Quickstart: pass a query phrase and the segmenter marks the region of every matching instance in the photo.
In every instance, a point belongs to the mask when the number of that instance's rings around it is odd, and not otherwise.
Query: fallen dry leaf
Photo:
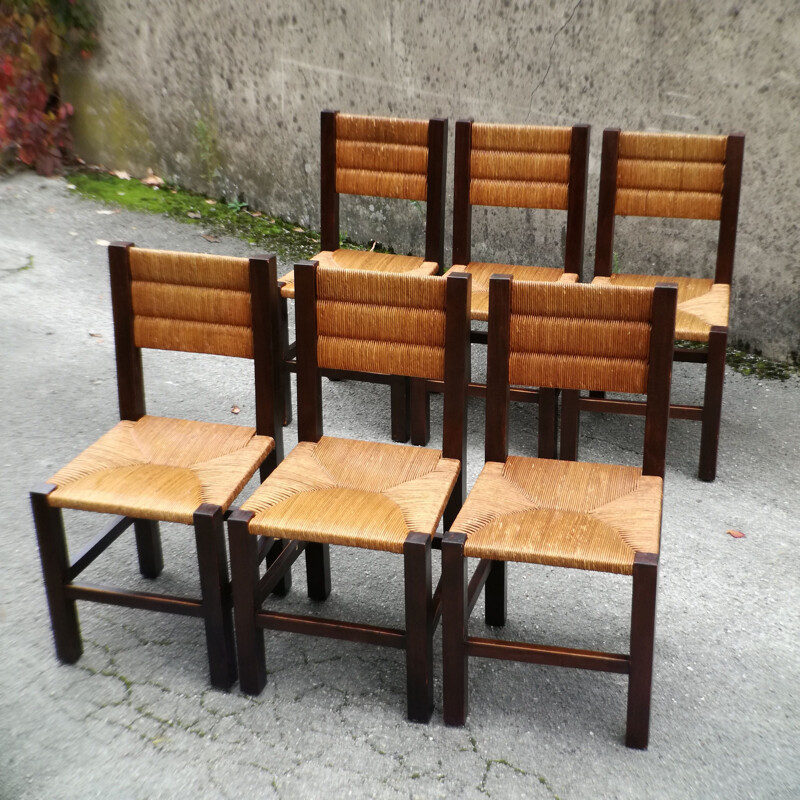
[[[130,174],[126,171],[122,170],[114,170],[110,172],[110,174],[120,179],[125,180],[130,180],[131,178]]]
[[[213,235],[209,234],[201,234],[202,238],[203,238],[209,242],[213,243],[217,243],[221,240],[217,237]]]
[[[120,209],[102,209],[100,210],[96,210],[96,213],[100,215],[111,215],[120,213]]]
[[[206,199],[205,202],[210,205],[216,205],[216,202],[218,201],[211,199]]]
[[[262,212],[257,211],[255,212],[246,212],[249,213],[251,217],[258,218],[262,216]]]
[[[304,229],[301,227],[294,227],[292,228],[293,232],[304,232]]]
[[[89,332],[89,336],[91,337],[98,338],[102,338],[102,334],[97,333]]]
[[[111,243],[107,240],[102,239],[98,239],[94,242],[98,245],[106,247]]]
[[[727,531],[727,533],[734,538],[745,538],[745,534],[742,532],[737,530],[731,529]]]
[[[203,216],[198,212],[190,211],[191,212],[187,212],[187,216],[194,219],[199,219]]]
[[[231,413],[234,414],[239,414],[240,412],[240,408],[237,406],[235,405],[231,407]]]
[[[152,169],[148,168],[148,172],[147,176],[140,181],[142,184],[156,187],[164,184],[164,180],[153,173]]]

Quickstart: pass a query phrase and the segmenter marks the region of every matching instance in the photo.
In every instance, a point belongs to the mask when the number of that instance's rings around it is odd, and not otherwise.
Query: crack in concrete
[[[578,9],[582,4],[584,0],[578,0],[565,22],[562,25],[555,33],[551,42],[548,53],[548,63],[543,77],[531,92],[529,100],[529,110],[525,122],[529,120],[532,110],[532,104],[534,96],[539,89],[543,86],[550,72],[553,62],[553,51],[556,40],[560,34],[564,31],[573,18]]]

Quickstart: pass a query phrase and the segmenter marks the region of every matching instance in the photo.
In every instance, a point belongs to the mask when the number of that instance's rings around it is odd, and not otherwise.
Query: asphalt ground
[[[127,240],[149,247],[248,255],[249,245],[232,237],[210,244],[197,228],[154,216],[109,209],[76,196],[65,181],[24,173],[0,179],[0,411],[2,415],[0,524],[0,798],[373,798],[797,798],[800,794],[800,637],[797,503],[800,496],[800,379],[777,383],[727,372],[718,479],[710,485],[695,479],[700,425],[673,420],[669,433],[650,746],[646,753],[624,748],[626,684],[624,676],[472,659],[470,713],[466,728],[445,728],[441,719],[440,631],[435,639],[436,709],[428,726],[406,722],[403,653],[398,651],[279,633],[267,634],[268,685],[258,698],[213,690],[208,681],[202,624],[189,618],[90,604],[79,606],[86,652],[76,665],[60,665],[55,659],[27,493],[118,421],[106,241]],[[504,637],[626,652],[630,602],[629,579],[561,569],[510,565],[509,616]],[[148,351],[145,366],[149,413],[253,424],[253,405],[248,362]],[[341,548],[333,552],[333,593],[324,605],[306,599],[304,570],[298,561],[291,595],[271,603],[283,609],[403,627],[402,568],[398,557]],[[86,580],[179,594],[197,592],[193,537],[186,527],[164,525],[165,571],[155,585],[139,576],[131,537],[123,537],[86,573]],[[389,399],[385,386],[324,381],[326,434],[388,441]],[[583,415],[581,458],[635,464],[641,453],[641,419]],[[533,456],[536,407],[512,407],[511,451]],[[470,403],[468,477],[473,483],[483,459],[483,407]],[[696,365],[676,365],[672,397],[694,403],[702,396],[702,373]],[[65,515],[73,553],[94,534],[93,516]],[[487,635],[480,601],[470,624],[474,635]],[[433,444],[440,440],[441,403],[433,400]],[[474,373],[482,375],[484,352],[475,347]],[[287,450],[297,441],[295,424],[284,431]]]

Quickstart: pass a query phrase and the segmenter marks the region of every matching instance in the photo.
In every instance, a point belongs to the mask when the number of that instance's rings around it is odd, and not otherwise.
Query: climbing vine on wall
[[[71,154],[69,119],[73,112],[71,104],[61,102],[58,66],[60,57],[75,54],[89,59],[95,45],[95,21],[86,0],[0,0],[0,155],[6,164],[16,159],[48,176],[59,170]]]

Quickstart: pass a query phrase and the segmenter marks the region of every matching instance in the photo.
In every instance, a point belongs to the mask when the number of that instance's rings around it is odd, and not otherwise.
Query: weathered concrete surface
[[[745,132],[747,137],[737,260],[733,291],[732,337],[782,359],[800,350],[800,280],[796,266],[800,235],[795,219],[800,202],[800,163],[795,134],[800,96],[800,5],[794,0],[679,2],[672,0],[565,0],[372,3],[362,0],[329,3],[254,4],[245,0],[206,0],[191,7],[176,2],[107,0],[101,4],[100,53],[67,80],[65,94],[76,104],[75,131],[79,150],[86,158],[140,174],[150,167],[191,187],[237,196],[307,224],[318,225],[318,111],[329,107],[358,113],[562,125],[584,122],[593,125],[585,274],[592,273],[601,133],[604,127],[710,133]],[[617,249],[621,267],[691,275],[713,275],[712,224],[639,220],[621,226]],[[556,265],[561,258],[564,217],[497,212],[475,221],[476,259]],[[404,213],[394,204],[375,201],[360,211],[343,202],[343,227],[356,238],[377,238],[401,251],[420,251],[423,215],[418,207]],[[531,231],[521,234],[518,222],[531,219]]]
[[[712,485],[695,480],[699,427],[679,420],[670,425],[650,750],[644,754],[624,748],[625,680],[618,676],[473,659],[470,714],[466,729],[446,729],[441,722],[440,633],[435,638],[435,713],[429,726],[406,723],[404,663],[400,652],[271,632],[268,636],[269,683],[258,698],[212,690],[208,684],[202,626],[197,620],[88,604],[79,607],[86,652],[76,665],[60,666],[54,656],[27,494],[117,420],[112,325],[105,249],[97,240],[132,240],[143,246],[246,255],[247,244],[228,238],[210,247],[199,229],[154,216],[108,210],[70,194],[64,182],[25,174],[0,181],[0,518],[0,799],[5,800],[129,800],[167,798],[533,798],[571,800],[704,798],[794,800],[800,795],[800,633],[796,505],[800,490],[800,380],[764,384],[727,371],[719,475]],[[620,577],[511,565],[507,637],[626,652],[630,581]],[[149,412],[252,425],[250,366],[235,360],[152,352],[144,354]],[[333,553],[333,593],[324,605],[307,601],[302,563],[295,570],[295,587],[277,608],[402,626],[402,574],[397,557],[340,549]],[[164,526],[166,571],[155,583],[139,578],[131,536],[120,539],[86,575],[86,580],[183,595],[197,591],[191,532],[180,526]],[[328,434],[388,440],[388,410],[386,390],[365,384],[324,382],[325,423]],[[586,416],[582,422],[582,457],[634,464],[641,458],[641,420]],[[511,451],[532,455],[536,411],[516,405],[512,410]],[[474,482],[483,460],[483,406],[470,404],[468,483]],[[676,366],[674,395],[692,403],[703,390],[698,371],[686,364]],[[97,530],[80,530],[87,515],[69,514],[67,522],[73,554]],[[433,403],[433,442],[440,442],[441,403]],[[471,624],[474,635],[490,635],[481,620],[482,602]],[[475,347],[474,372],[483,374],[484,348]],[[296,426],[286,429],[287,448],[296,443]],[[747,538],[732,539],[727,529],[740,529]]]

